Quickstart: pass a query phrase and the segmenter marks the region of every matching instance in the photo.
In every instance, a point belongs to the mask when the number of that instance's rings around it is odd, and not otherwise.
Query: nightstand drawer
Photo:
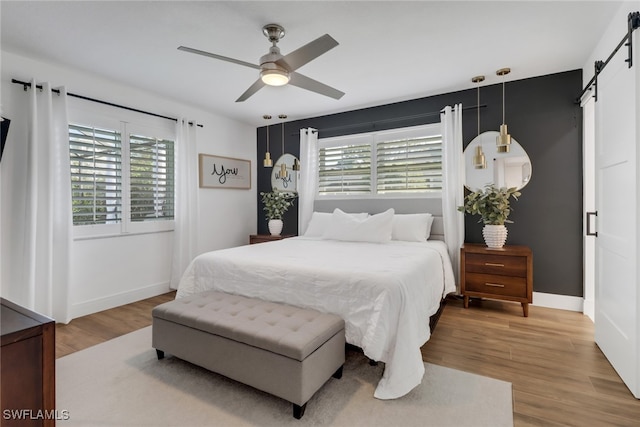
[[[508,276],[527,277],[527,259],[525,256],[499,255],[467,253],[465,260],[465,270],[470,273],[476,273],[491,274]]]
[[[467,273],[465,283],[465,291],[478,292],[488,294],[498,295],[522,298],[527,298],[527,283],[526,278],[522,277],[505,276],[485,274],[475,273]]]

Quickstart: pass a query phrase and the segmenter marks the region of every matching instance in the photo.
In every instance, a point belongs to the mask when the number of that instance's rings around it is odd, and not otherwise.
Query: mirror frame
[[[482,189],[488,184],[492,183],[499,187],[515,187],[519,190],[525,187],[531,179],[532,173],[532,162],[524,149],[512,136],[510,150],[506,153],[497,153],[496,138],[500,133],[496,131],[486,131],[475,137],[464,150],[465,176],[465,187],[471,191]],[[486,169],[476,169],[473,164],[473,158],[477,146],[481,146],[486,158]]]
[[[271,186],[273,191],[291,193],[298,195],[298,185],[299,171],[293,170],[294,161],[298,160],[293,154],[285,153],[278,158],[273,167],[271,174]],[[285,166],[288,174],[286,179],[279,177],[283,162]]]

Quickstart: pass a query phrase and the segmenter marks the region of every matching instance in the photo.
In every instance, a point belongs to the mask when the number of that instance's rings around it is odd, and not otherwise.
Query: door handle
[[[588,236],[592,236],[597,237],[598,235],[597,231],[592,231],[591,228],[591,217],[593,216],[597,217],[597,211],[593,212],[586,212],[586,235]]]

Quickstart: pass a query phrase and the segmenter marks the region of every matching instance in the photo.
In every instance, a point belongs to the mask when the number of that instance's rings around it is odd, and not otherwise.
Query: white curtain
[[[300,176],[298,183],[298,234],[302,236],[305,232],[312,215],[314,206],[314,202],[317,191],[318,161],[318,131],[312,128],[300,129],[300,161],[301,165]]]
[[[59,94],[51,92],[50,83],[41,83],[42,90],[36,89],[36,81],[32,80],[25,111],[18,113],[14,119],[17,129],[23,116],[26,121],[26,133],[21,134],[19,130],[10,135],[2,161],[2,273],[2,296],[33,311],[53,318],[61,324],[70,321],[69,300],[70,266],[72,234],[71,188],[66,91],[60,87]]]
[[[197,253],[198,203],[197,197],[198,183],[198,171],[196,137],[197,126],[193,120],[190,125],[188,120],[179,119],[176,128],[175,159],[175,221],[172,268],[170,288],[177,289],[181,276]]]
[[[462,104],[457,104],[452,108],[448,105],[441,113],[441,120],[443,136],[443,178],[442,201],[445,240],[452,262],[457,285],[459,290],[459,254],[460,248],[464,241],[464,214],[456,209],[464,204],[464,188],[465,174],[463,154],[462,123]]]

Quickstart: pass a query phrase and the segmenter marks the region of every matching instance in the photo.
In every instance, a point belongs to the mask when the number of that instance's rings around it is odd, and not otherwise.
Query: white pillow
[[[333,214],[331,213],[313,212],[312,217],[310,221],[304,234],[304,236],[309,237],[322,237],[330,222]],[[365,213],[359,213],[347,214],[355,217],[353,218],[365,219],[368,217],[368,213],[364,212]]]
[[[433,220],[432,214],[426,213],[422,214],[398,214],[394,215],[392,225],[392,240],[416,242],[423,242],[427,240],[430,235],[430,231]]]
[[[394,210],[390,209],[382,213],[370,216],[365,219],[358,219],[345,213],[339,209],[335,209],[332,216],[331,221],[323,236],[325,239],[329,239],[345,241],[352,241],[382,243],[387,242],[391,239]]]

